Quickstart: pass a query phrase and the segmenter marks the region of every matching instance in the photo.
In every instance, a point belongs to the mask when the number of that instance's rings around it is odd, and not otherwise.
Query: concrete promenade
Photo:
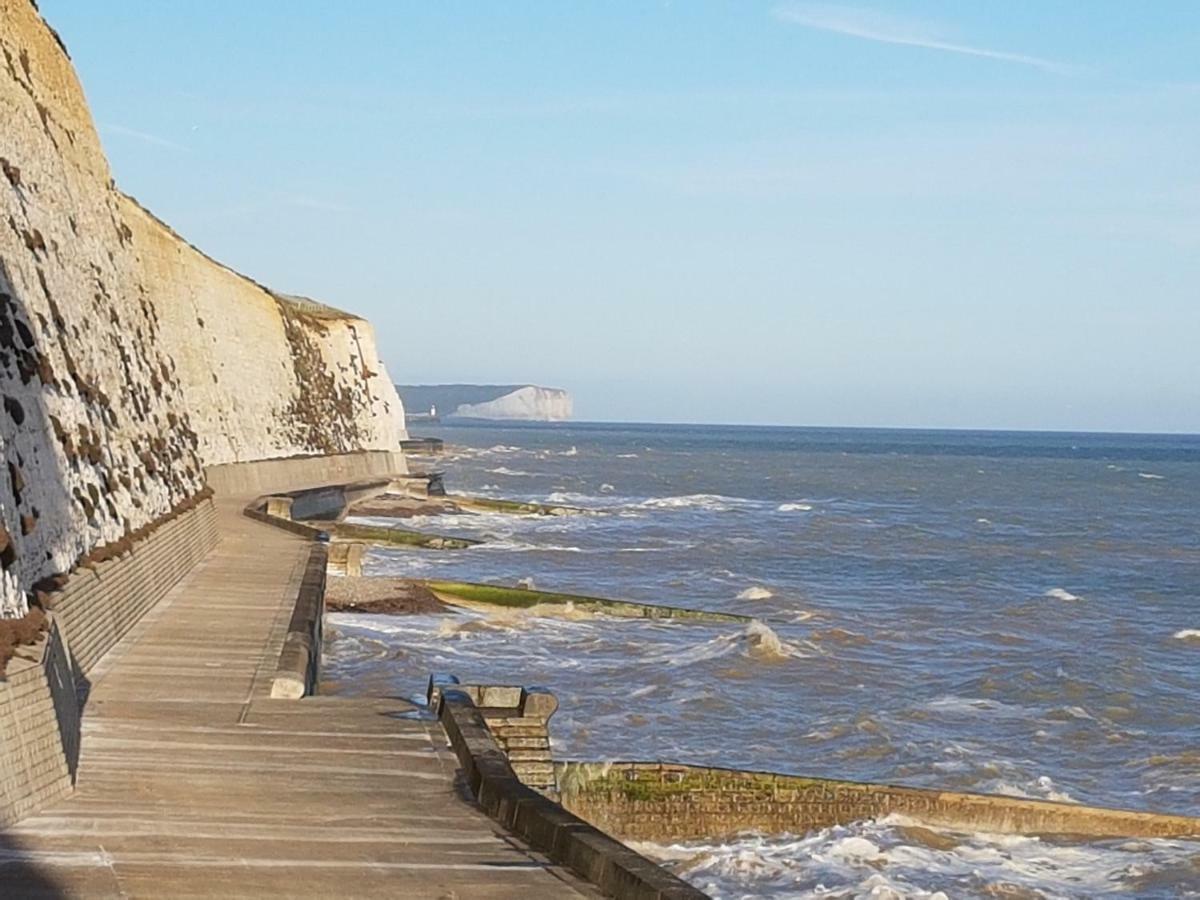
[[[464,795],[456,779],[458,764],[438,723],[398,717],[412,707],[404,701],[339,698],[270,699],[270,684],[308,554],[305,540],[241,516],[242,501],[220,500],[220,546],[98,664],[84,712],[81,756],[75,794],[10,827],[0,838],[0,897],[254,897],[559,898],[599,896],[593,888],[504,833]]]

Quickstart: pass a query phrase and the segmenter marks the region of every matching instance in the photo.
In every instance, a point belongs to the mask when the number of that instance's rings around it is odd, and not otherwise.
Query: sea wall
[[[303,298],[279,296],[209,259],[117,190],[66,50],[29,0],[0,0],[0,340],[0,616],[21,615],[36,584],[70,569],[95,550],[119,543],[197,494],[204,484],[204,467],[272,458],[397,449],[404,433],[402,404],[378,359],[370,326],[362,320]]]
[[[1200,819],[1035,800],[746,771],[649,762],[580,763],[568,762],[556,765],[563,807],[621,839],[669,842],[693,839],[721,840],[743,832],[798,833],[897,814],[920,824],[970,832],[1067,835],[1101,837],[1175,837],[1200,835]]]
[[[72,789],[79,751],[82,704],[86,701],[90,673],[103,656],[130,632],[143,615],[164,598],[181,578],[208,554],[217,541],[214,503],[207,497],[167,517],[112,558],[76,570],[42,600],[50,609],[50,630],[28,658],[13,658],[0,682],[0,827],[13,822]]]

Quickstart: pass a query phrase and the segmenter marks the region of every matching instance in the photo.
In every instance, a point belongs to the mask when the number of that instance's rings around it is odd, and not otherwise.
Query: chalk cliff
[[[206,465],[306,454],[397,449],[404,432],[402,405],[378,358],[370,325],[363,320],[303,298],[278,295],[206,257],[116,188],[68,54],[29,0],[0,0],[0,455],[0,614],[15,615],[26,609],[27,592],[42,578],[70,569],[80,558],[168,514],[203,488]]]
[[[571,419],[573,402],[570,394],[566,390],[529,385],[484,385],[448,384],[444,385],[398,385],[397,389],[410,413],[425,414],[432,408],[436,408],[439,416],[447,418],[471,418],[505,420],[548,421],[563,421]]]

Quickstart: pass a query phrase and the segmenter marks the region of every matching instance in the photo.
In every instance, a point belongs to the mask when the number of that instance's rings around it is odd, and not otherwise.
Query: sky
[[[1189,0],[1011,0],[992,4],[925,0],[876,4],[534,0],[524,2],[136,0],[41,0],[41,10],[71,49],[118,184],[207,253],[280,291],[305,294],[371,319],[389,372],[397,382],[537,383],[571,389],[581,420],[1200,432],[1200,4]]]

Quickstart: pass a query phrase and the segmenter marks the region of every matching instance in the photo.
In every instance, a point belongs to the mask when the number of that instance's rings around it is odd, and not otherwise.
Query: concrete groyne
[[[563,806],[614,834],[629,840],[661,842],[727,839],[746,832],[803,834],[814,830],[896,815],[923,825],[970,833],[1058,835],[1082,838],[1134,837],[1151,838],[1200,837],[1200,818],[992,795],[658,762],[562,762],[555,769]]]

